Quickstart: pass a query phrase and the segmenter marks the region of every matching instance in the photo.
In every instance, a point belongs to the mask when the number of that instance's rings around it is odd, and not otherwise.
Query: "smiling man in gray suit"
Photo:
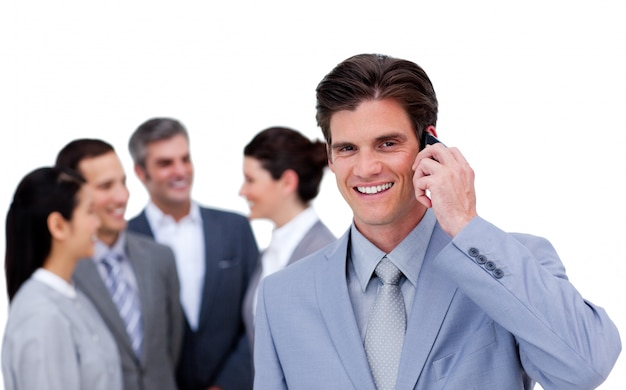
[[[181,123],[171,118],[155,118],[142,123],[130,138],[129,147],[135,166],[135,172],[148,191],[151,199],[144,211],[129,222],[129,229],[154,237],[156,241],[170,246],[174,251],[181,283],[181,300],[185,316],[185,333],[177,377],[180,390],[203,390],[210,389],[243,390],[252,388],[252,361],[249,343],[246,336],[241,311],[244,295],[258,259],[258,249],[250,224],[244,216],[231,212],[203,207],[191,199],[193,172],[188,133]]]
[[[73,279],[77,287],[91,299],[116,340],[122,363],[124,390],[176,389],[175,369],[182,343],[183,322],[182,311],[179,300],[179,283],[173,254],[170,248],[160,245],[141,235],[126,231],[125,211],[129,195],[125,182],[126,176],[118,157],[110,144],[96,139],[78,139],[67,144],[58,154],[56,166],[71,168],[80,172],[93,189],[94,211],[101,220],[101,225],[98,231],[94,258],[79,262],[73,274]],[[116,264],[117,274],[112,273],[111,264]]]
[[[569,281],[557,253],[546,239],[526,234],[506,233],[477,215],[473,171],[457,147],[447,147],[430,137],[436,136],[437,101],[432,84],[423,69],[409,61],[376,54],[362,54],[347,59],[330,72],[317,86],[317,119],[328,144],[330,168],[335,175],[338,188],[353,211],[353,224],[340,239],[314,254],[266,278],[259,293],[255,334],[255,390],[301,389],[416,390],[447,389],[532,389],[537,381],[546,389],[592,389],[605,380],[621,351],[619,332],[604,310],[584,299]]]

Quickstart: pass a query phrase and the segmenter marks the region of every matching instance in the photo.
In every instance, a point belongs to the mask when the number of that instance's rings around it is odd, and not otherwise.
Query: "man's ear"
[[[419,140],[419,149],[421,152],[425,148],[430,144],[436,143],[439,142],[437,138],[437,133],[436,128],[432,125],[428,125],[424,130],[421,135],[421,137]]]
[[[438,137],[437,132],[435,126],[431,125],[425,129],[425,130],[433,135],[433,136]]]
[[[297,173],[292,169],[288,169],[283,172],[279,180],[283,183],[284,188],[290,192],[296,192],[298,187],[299,181],[299,177]]]
[[[47,223],[48,229],[51,235],[54,239],[63,240],[67,235],[69,230],[68,227],[69,223],[60,213],[55,211],[49,214],[47,219]]]
[[[141,182],[145,184],[147,180],[148,176],[146,171],[143,167],[138,164],[135,164],[134,167],[134,172]]]

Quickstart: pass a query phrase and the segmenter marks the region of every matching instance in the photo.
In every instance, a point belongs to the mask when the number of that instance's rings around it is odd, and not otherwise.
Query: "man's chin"
[[[181,207],[186,206],[190,203],[191,199],[190,194],[189,192],[186,192],[182,193],[178,193],[174,194],[167,199],[165,202],[173,207]]]
[[[120,233],[126,229],[127,225],[126,221],[122,222],[113,224],[109,224],[108,223],[106,227],[101,227],[98,232],[98,236],[102,235],[105,236],[116,236]]]

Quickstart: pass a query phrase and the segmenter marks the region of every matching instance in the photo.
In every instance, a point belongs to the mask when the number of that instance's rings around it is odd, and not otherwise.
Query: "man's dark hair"
[[[61,149],[57,156],[55,166],[62,168],[69,168],[75,171],[79,171],[78,167],[81,161],[85,159],[98,157],[111,152],[115,152],[115,151],[112,145],[104,141],[97,139],[88,139],[86,138],[73,140]]]
[[[420,140],[423,130],[430,125],[435,126],[437,121],[438,103],[432,83],[423,69],[413,62],[378,54],[361,54],[349,58],[336,66],[318,85],[316,89],[317,103],[316,119],[329,146],[331,145],[330,119],[334,113],[344,110],[354,110],[364,101],[372,100],[393,99],[403,107],[407,113],[413,126],[418,140]]]

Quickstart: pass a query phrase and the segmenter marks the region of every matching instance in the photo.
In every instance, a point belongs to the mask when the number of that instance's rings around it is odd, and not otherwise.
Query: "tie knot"
[[[375,269],[375,273],[380,280],[381,280],[383,284],[388,284],[395,285],[399,284],[400,279],[403,274],[387,257],[384,257],[379,263]]]
[[[118,267],[120,265],[121,257],[117,253],[113,252],[109,252],[104,256],[102,260],[105,266],[109,267],[110,268]]]

